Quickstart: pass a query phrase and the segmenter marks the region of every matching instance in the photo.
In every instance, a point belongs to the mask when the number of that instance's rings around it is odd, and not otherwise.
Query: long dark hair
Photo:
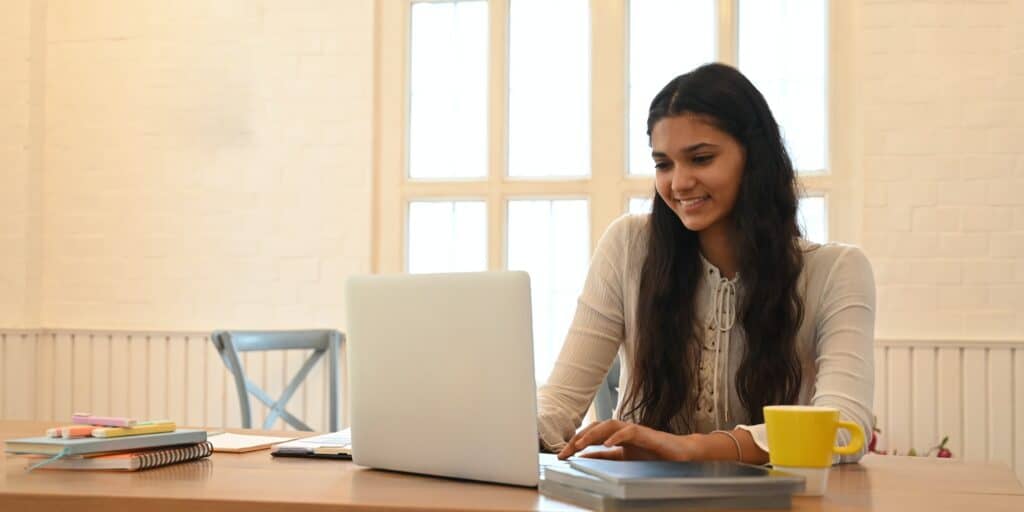
[[[738,196],[731,215],[743,292],[737,318],[746,333],[746,349],[735,380],[738,395],[753,424],[763,422],[762,406],[796,402],[802,377],[796,351],[796,336],[803,314],[803,304],[796,287],[802,264],[797,217],[797,186],[793,166],[782,141],[779,128],[763,96],[742,73],[724,64],[708,64],[672,80],[655,97],[648,112],[648,136],[660,119],[685,114],[698,115],[733,137],[745,150],[745,162]],[[637,340],[629,390],[624,398],[624,415],[655,429],[692,433],[698,384],[696,368],[701,356],[700,341],[704,333],[695,316],[695,295],[702,275],[697,232],[688,230],[656,192],[648,225],[649,237],[647,254],[642,269],[636,313]]]

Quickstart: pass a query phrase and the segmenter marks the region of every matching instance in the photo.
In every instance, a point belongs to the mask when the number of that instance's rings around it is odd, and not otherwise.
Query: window
[[[410,201],[408,215],[407,270],[411,273],[450,272],[459,271],[483,271],[487,269],[486,252],[486,204],[482,201]]]
[[[444,179],[485,177],[486,173],[487,124],[487,1],[467,1],[466,2],[416,3],[412,6],[409,95],[410,101],[409,126],[409,177],[415,179],[431,178]]]
[[[653,196],[649,197],[636,197],[630,198],[627,211],[632,214],[637,214],[650,213],[652,209],[652,200]]]
[[[716,0],[636,0],[629,3],[629,63],[629,172],[638,175],[654,175],[646,129],[647,113],[652,99],[671,79],[685,71],[716,60],[717,39]]]
[[[828,9],[849,9],[825,0],[558,0],[399,0],[379,3],[382,27],[378,49],[377,148],[373,260],[378,272],[425,272],[520,269],[530,272],[533,290],[537,379],[545,381],[570,324],[594,245],[610,222],[624,212],[650,212],[654,174],[646,133],[647,108],[654,94],[672,77],[715,59],[739,66],[765,94],[782,127],[806,193],[800,203],[800,223],[809,238],[822,241],[832,234],[849,233],[828,212],[849,199],[841,194],[831,141],[843,134],[829,123],[838,71],[826,65],[838,51],[827,43],[832,34],[829,19],[842,19]]]
[[[823,243],[828,240],[827,219],[827,214],[825,197],[821,196],[806,196],[799,199],[798,214],[798,220],[805,238],[814,242]]]
[[[590,174],[590,113],[589,0],[513,0],[509,3],[510,15],[508,97],[509,137],[508,176],[517,178],[532,177],[583,177]]]
[[[790,155],[797,170],[802,172],[821,173],[826,171],[827,139],[827,33],[826,0],[739,0],[739,67],[763,94],[783,131]]]
[[[588,266],[590,253],[588,203],[585,199],[516,199],[508,202],[507,269],[527,271],[530,275],[533,310],[535,367],[539,380],[549,374],[575,312],[578,297]]]
[[[829,161],[828,93],[830,81],[828,75],[828,0],[738,0],[738,67],[763,94],[778,122],[795,168],[801,177],[814,176],[815,180],[804,179],[802,185],[809,190],[799,201],[798,218],[805,238],[820,243],[827,241],[829,219],[826,200],[832,185]]]

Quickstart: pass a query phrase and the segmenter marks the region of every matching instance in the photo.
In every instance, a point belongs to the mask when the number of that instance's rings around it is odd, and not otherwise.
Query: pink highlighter
[[[74,413],[72,416],[72,422],[76,424],[85,425],[119,427],[131,427],[138,423],[134,419],[119,417],[110,417],[96,416],[86,413]]]

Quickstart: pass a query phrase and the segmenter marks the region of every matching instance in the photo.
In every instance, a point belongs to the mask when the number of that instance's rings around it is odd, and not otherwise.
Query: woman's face
[[[676,213],[687,229],[698,232],[714,227],[726,226],[738,195],[745,159],[744,150],[733,137],[717,128],[700,116],[689,114],[662,118],[653,126],[651,134],[652,153],[656,170],[656,189],[661,198]]]

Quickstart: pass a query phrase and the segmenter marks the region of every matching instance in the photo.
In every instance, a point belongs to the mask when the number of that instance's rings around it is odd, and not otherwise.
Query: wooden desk
[[[3,477],[0,481],[0,511],[109,511],[155,512],[171,510],[204,511],[277,511],[374,510],[436,511],[441,510],[487,511],[580,510],[575,507],[539,495],[535,490],[371,470],[343,461],[272,458],[267,450],[241,454],[217,453],[210,459],[133,473],[49,471],[25,472],[26,458],[2,456]],[[823,498],[795,497],[793,510],[822,511],[892,510],[897,511],[1024,511],[1024,490],[1007,468],[947,460],[898,457],[868,456],[858,465],[841,466],[831,472],[828,494]],[[38,435],[53,423],[0,421],[0,439]]]

